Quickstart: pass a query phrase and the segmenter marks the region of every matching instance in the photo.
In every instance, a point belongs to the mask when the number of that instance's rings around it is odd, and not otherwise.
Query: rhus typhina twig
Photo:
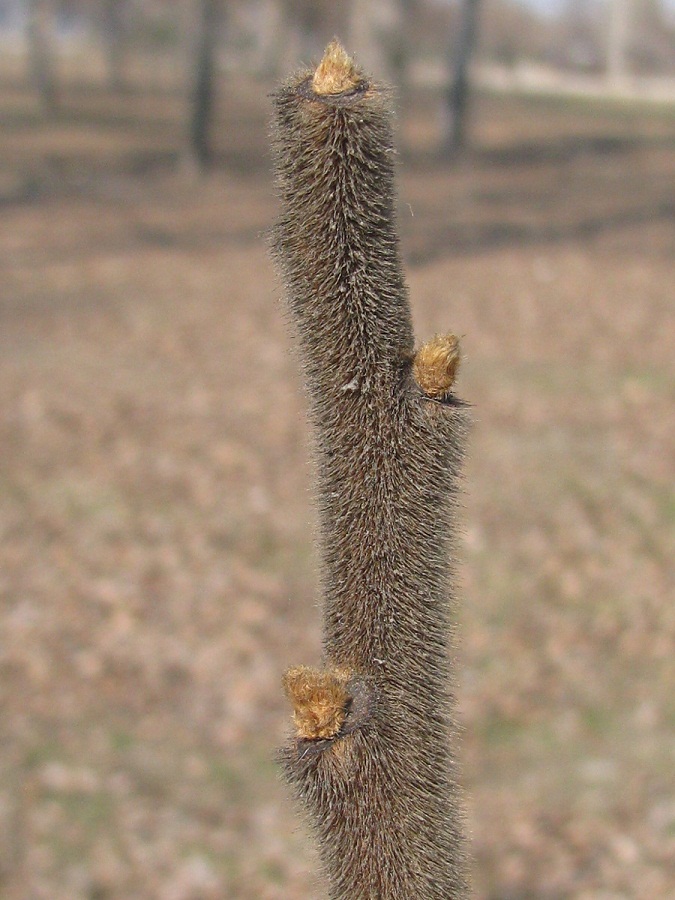
[[[453,610],[449,558],[467,415],[452,390],[460,354],[455,335],[439,335],[415,352],[407,288],[404,281],[395,224],[394,169],[390,103],[385,89],[371,81],[334,41],[317,68],[294,77],[275,94],[277,175],[282,211],[274,233],[274,254],[284,280],[291,316],[297,333],[316,438],[325,664],[321,671],[299,666],[287,672],[283,683],[294,708],[295,734],[283,752],[285,768],[315,827],[332,900],[450,900],[467,896],[466,855],[457,773],[450,644]]]

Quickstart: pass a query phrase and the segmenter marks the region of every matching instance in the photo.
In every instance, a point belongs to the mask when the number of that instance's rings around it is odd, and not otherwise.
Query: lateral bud
[[[288,670],[283,677],[283,687],[293,707],[293,719],[296,729],[296,737],[302,741],[327,741],[349,734],[362,726],[371,717],[373,710],[374,690],[370,680],[345,669],[335,669],[323,671],[304,666],[297,666]]]
[[[304,666],[290,668],[285,674],[283,680],[284,689],[293,707],[293,719],[296,729],[296,736],[302,740],[324,740],[336,737],[344,724],[349,698],[349,694],[346,686],[349,679],[349,673],[337,671],[321,671]]]
[[[414,358],[413,365],[413,374],[419,386],[428,397],[439,400],[445,399],[450,392],[455,381],[460,361],[460,343],[458,337],[451,333],[441,335],[437,335],[419,348]]]

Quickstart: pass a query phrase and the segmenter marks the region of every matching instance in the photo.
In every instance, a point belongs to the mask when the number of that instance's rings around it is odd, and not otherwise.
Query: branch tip
[[[324,95],[331,95],[343,93],[354,90],[361,84],[362,78],[354,62],[335,38],[327,47],[323,57],[314,73],[312,80],[312,88],[315,94]]]

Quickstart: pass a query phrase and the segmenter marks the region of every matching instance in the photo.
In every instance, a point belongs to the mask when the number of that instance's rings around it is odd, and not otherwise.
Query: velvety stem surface
[[[298,336],[316,437],[326,672],[291,670],[285,684],[295,708],[298,735],[286,752],[286,767],[315,824],[333,898],[417,899],[466,897],[464,841],[454,768],[449,640],[451,628],[450,540],[466,414],[450,391],[458,358],[456,338],[440,338],[415,356],[410,312],[396,232],[391,111],[386,93],[361,73],[338,45],[331,45],[317,70],[295,77],[275,95],[277,170],[283,212],[276,228],[274,246]]]

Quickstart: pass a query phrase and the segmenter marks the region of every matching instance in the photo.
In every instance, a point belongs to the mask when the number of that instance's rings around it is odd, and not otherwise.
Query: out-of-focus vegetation
[[[556,3],[516,0],[354,0],[343,3],[314,0],[179,0],[170,3],[151,0],[0,0],[0,34],[3,73],[30,78],[46,112],[54,114],[69,81],[103,84],[120,91],[171,85],[186,96],[186,151],[199,166],[209,162],[210,100],[217,72],[244,73],[264,78],[285,73],[319,55],[327,41],[336,33],[367,69],[380,74],[404,92],[416,84],[445,85],[439,120],[439,147],[464,145],[468,69],[472,83],[493,89],[570,94],[611,94],[672,102],[675,73],[675,11],[670,0],[562,0]]]

